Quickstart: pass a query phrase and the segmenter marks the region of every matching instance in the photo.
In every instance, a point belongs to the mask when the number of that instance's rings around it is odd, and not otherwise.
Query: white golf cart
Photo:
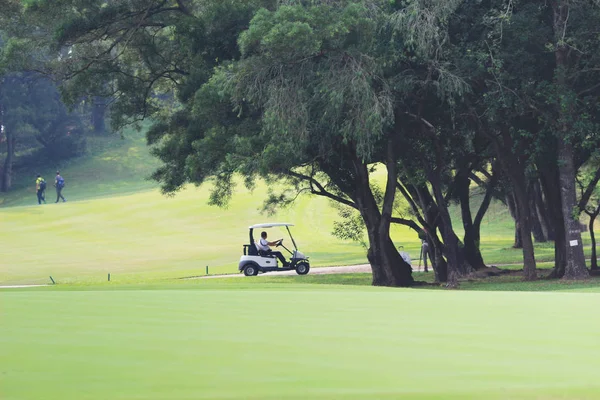
[[[247,276],[254,276],[261,272],[263,273],[273,271],[288,271],[295,270],[297,274],[304,275],[308,273],[310,269],[308,258],[298,250],[295,242],[289,228],[294,224],[284,223],[266,223],[262,224],[257,224],[249,227],[249,238],[250,244],[244,245],[243,254],[240,259],[239,264],[239,271],[244,273]],[[277,241],[276,247],[281,247],[290,253],[291,257],[288,266],[279,266],[279,261],[276,256],[267,252],[259,251],[256,245],[253,235],[254,229],[267,229],[275,227],[285,227],[294,247],[293,252],[283,245],[283,238]]]

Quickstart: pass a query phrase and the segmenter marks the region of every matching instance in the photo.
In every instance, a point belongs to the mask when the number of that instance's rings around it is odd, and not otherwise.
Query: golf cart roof
[[[294,226],[293,224],[289,223],[280,223],[276,222],[274,223],[268,223],[256,224],[249,227],[249,229],[268,228],[283,226]]]

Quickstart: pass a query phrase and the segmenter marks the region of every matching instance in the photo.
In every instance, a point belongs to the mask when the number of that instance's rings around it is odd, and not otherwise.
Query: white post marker
[[[570,247],[573,247],[578,246],[578,241],[576,240],[572,240],[568,243],[570,243]]]

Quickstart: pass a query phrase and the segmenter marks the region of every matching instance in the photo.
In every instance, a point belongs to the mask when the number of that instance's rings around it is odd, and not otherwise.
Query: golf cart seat
[[[275,254],[274,256],[272,253],[261,250],[258,250],[258,255],[262,256],[260,257],[275,258]]]
[[[259,255],[259,253],[255,244],[253,243],[249,245],[244,245],[244,255],[255,256]]]

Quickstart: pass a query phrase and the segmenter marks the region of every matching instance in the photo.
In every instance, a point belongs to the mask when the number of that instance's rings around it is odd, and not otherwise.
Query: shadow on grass
[[[550,269],[540,269],[541,279],[531,282],[523,282],[519,271],[511,271],[505,275],[465,280],[460,282],[459,290],[482,291],[578,291],[600,293],[600,276],[593,276],[589,279],[582,281],[550,280],[543,278],[549,273]],[[368,273],[353,273],[351,274],[311,275],[303,276],[264,276],[257,279],[249,277],[215,279],[205,280],[213,284],[220,283],[225,287],[229,285],[238,285],[243,282],[251,285],[256,284],[292,284],[325,285],[366,286],[370,286],[372,281],[372,275]],[[444,286],[434,284],[434,273],[414,273],[415,281],[426,283],[415,286],[414,289],[421,290],[446,290]],[[199,282],[201,286],[205,282]]]

